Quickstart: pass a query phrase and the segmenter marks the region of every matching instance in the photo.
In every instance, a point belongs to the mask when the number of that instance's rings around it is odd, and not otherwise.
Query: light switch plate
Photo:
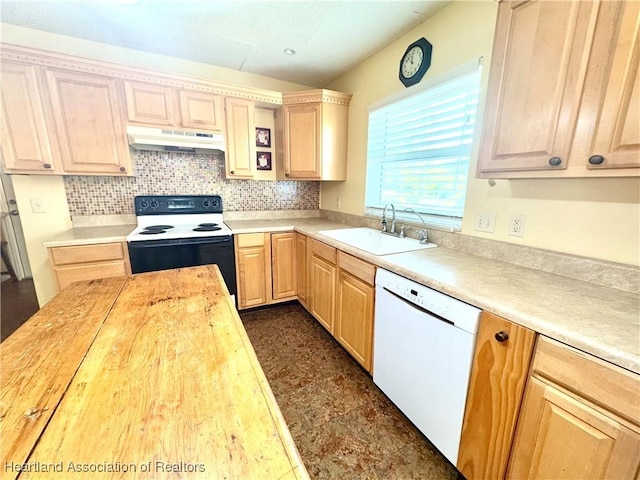
[[[31,197],[30,200],[32,211],[34,213],[46,213],[46,210],[43,199],[40,197]]]

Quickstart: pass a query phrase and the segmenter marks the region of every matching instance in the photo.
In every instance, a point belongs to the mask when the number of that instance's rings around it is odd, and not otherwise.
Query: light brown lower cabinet
[[[307,289],[307,275],[308,271],[307,254],[307,239],[306,235],[296,232],[295,236],[296,242],[296,266],[297,288],[298,301],[306,308],[308,304]]]
[[[468,393],[457,467],[467,480],[494,479],[504,478],[522,399],[531,361],[536,336],[535,332],[488,312],[482,312]]]
[[[372,373],[373,323],[375,287],[374,289],[375,266],[338,250],[337,258],[338,265],[336,292],[335,329],[334,335],[336,339],[368,372]]]
[[[49,257],[53,267],[59,292],[63,290],[72,283],[82,281],[128,275],[131,270],[126,242],[115,242],[100,244],[75,246],[53,247],[49,248]]]
[[[640,376],[542,336],[537,346],[530,380],[527,387],[506,478],[511,479],[639,479],[640,472]]]
[[[243,309],[296,299],[296,244],[294,231],[280,233],[252,233],[236,235],[235,248],[238,301],[238,308]]]
[[[372,373],[373,321],[375,292],[374,287],[375,267],[368,263],[316,240],[307,238],[308,278],[306,308],[334,337],[354,359],[368,371]]]
[[[308,246],[310,258],[309,269],[309,311],[333,336],[334,334],[335,295],[336,287],[336,274],[337,270],[336,263],[336,249],[310,238]]]

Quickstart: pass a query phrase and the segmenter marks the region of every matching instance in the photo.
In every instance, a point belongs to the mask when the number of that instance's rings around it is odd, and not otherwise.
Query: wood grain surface
[[[128,280],[57,409],[28,460],[29,464],[60,466],[62,472],[23,472],[21,479],[65,478],[182,479],[254,479],[309,478],[216,266],[203,266],[134,275]]]
[[[17,478],[19,472],[5,468],[6,464],[22,464],[26,462],[32,449],[52,416],[91,344],[94,340],[127,278],[114,278],[90,281],[71,286],[48,303],[2,343],[0,350],[1,367],[0,398],[0,478],[7,479]]]

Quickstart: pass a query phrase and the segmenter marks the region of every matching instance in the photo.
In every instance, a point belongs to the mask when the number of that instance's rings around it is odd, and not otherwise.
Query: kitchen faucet
[[[387,233],[395,234],[396,232],[395,208],[393,204],[391,203],[385,205],[383,212],[381,221],[382,225],[382,232]],[[387,209],[390,205],[392,209],[392,220],[391,231],[387,230],[387,226],[386,213]]]
[[[423,230],[419,230],[417,231],[421,236],[419,240],[420,244],[427,244],[428,242],[427,231],[427,227],[425,222],[422,216],[412,208],[405,208],[404,211],[411,212],[415,214],[419,217],[423,224],[424,228]]]

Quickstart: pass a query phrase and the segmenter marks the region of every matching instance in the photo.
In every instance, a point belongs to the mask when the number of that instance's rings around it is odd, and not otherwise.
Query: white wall
[[[498,180],[493,188],[486,181],[475,179],[477,143],[474,148],[462,230],[464,234],[633,265],[640,265],[640,178],[539,179]],[[323,183],[321,189],[321,208],[359,215],[364,214],[364,198],[368,117],[367,106],[405,89],[398,79],[399,60],[409,44],[423,36],[433,44],[432,64],[423,82],[482,56],[484,60],[482,98],[486,90],[487,76],[492,46],[497,4],[490,0],[480,1],[457,1],[444,8],[423,23],[330,84],[328,88],[353,94],[349,116],[348,176],[346,182]],[[476,214],[481,211],[491,211],[497,214],[495,233],[491,234],[473,231],[472,226]],[[527,215],[525,236],[521,239],[506,234],[510,213]],[[337,208],[338,198],[342,208]]]

